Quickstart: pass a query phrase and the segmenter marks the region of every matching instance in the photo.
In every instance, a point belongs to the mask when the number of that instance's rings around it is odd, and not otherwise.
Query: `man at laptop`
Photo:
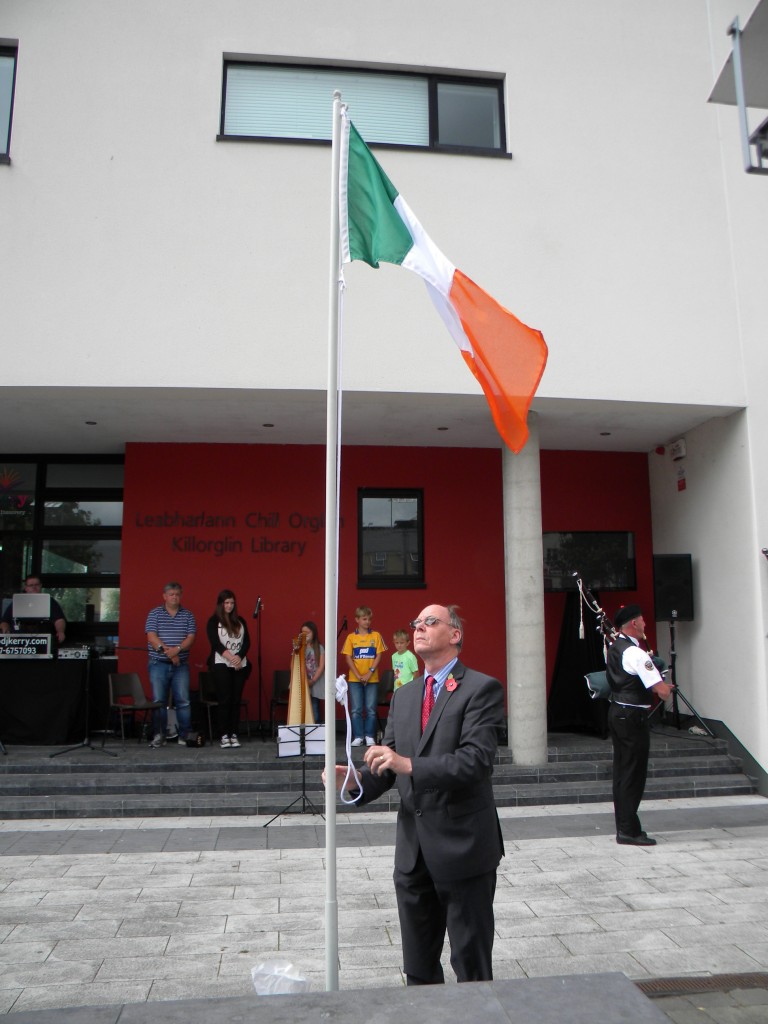
[[[35,629],[47,632],[51,624],[59,644],[63,643],[65,638],[66,622],[62,608],[52,596],[50,602],[50,619],[44,622],[24,620],[24,628],[26,632],[33,624]],[[23,592],[27,594],[42,594],[42,586],[40,578],[34,575],[30,575],[23,581]],[[12,600],[0,620],[0,633],[12,633],[14,620],[13,609]]]

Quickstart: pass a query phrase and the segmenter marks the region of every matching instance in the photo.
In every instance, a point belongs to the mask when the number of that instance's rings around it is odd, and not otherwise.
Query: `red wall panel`
[[[121,578],[120,669],[140,671],[146,682],[144,623],[149,608],[161,603],[163,583],[177,579],[184,587],[183,603],[196,615],[199,636],[192,650],[191,665],[202,665],[209,651],[203,632],[219,590],[227,586],[237,593],[239,611],[247,616],[256,658],[256,625],[251,617],[258,595],[265,604],[260,618],[262,653],[262,718],[267,718],[273,670],[289,666],[291,641],[305,619],[315,619],[324,635],[325,454],[322,446],[128,444],[126,454]],[[427,603],[457,602],[467,622],[466,659],[474,666],[505,679],[503,547],[500,452],[491,450],[351,447],[343,449],[339,570],[339,625],[345,614],[352,629],[357,605],[371,605],[376,627],[392,650],[392,631],[407,624]],[[426,590],[357,589],[357,489],[371,487],[424,488]],[[258,674],[254,669],[246,688],[252,718],[256,717]]]
[[[121,581],[121,670],[138,670],[146,678],[144,627],[147,610],[161,601],[163,583],[178,579],[184,587],[184,602],[197,616],[199,633],[190,662],[201,666],[209,653],[203,630],[220,588],[233,588],[252,631],[254,664],[257,624],[250,618],[258,596],[262,596],[262,717],[267,718],[273,669],[288,667],[292,639],[305,619],[317,620],[324,642],[324,557],[325,459],[323,446],[128,444],[126,456]],[[392,650],[391,635],[429,603],[459,603],[468,630],[463,654],[469,664],[506,680],[501,453],[495,450],[347,447],[342,454],[338,616],[353,625],[356,605],[371,605],[375,624]],[[652,549],[649,484],[646,454],[544,451],[541,456],[543,530],[548,531],[593,530],[630,530],[635,533],[639,591],[600,595],[610,616],[620,604],[638,600],[653,616]],[[424,488],[426,589],[422,590],[357,589],[357,490],[361,487]],[[547,678],[549,687],[560,632],[564,595],[545,595]],[[246,691],[255,718],[259,676],[254,669]]]
[[[613,453],[558,451],[542,451],[541,456],[542,517],[543,532],[620,530],[634,532],[638,588],[636,592],[606,592],[598,595],[604,609],[610,618],[621,604],[639,603],[645,608],[650,640],[653,644],[653,578],[650,487],[646,453]],[[565,603],[565,594],[545,594],[545,613],[547,685],[551,684]],[[587,612],[585,616],[585,628],[593,628],[596,618]]]

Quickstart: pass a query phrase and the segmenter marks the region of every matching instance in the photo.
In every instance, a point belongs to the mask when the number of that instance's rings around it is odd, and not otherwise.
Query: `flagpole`
[[[326,725],[325,768],[326,778],[325,801],[326,824],[325,829],[326,885],[325,923],[326,937],[326,991],[338,991],[338,908],[336,878],[336,810],[335,733],[336,711],[335,687],[337,671],[336,656],[337,609],[338,601],[338,452],[338,347],[340,292],[341,284],[339,202],[341,111],[341,94],[337,89],[333,95],[332,159],[330,249],[326,448],[325,568],[325,718]]]

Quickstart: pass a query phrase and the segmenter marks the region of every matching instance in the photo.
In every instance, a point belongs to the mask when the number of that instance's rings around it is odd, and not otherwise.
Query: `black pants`
[[[444,983],[444,976],[440,959],[447,930],[451,948],[451,965],[459,982],[492,980],[492,951],[494,935],[493,901],[496,883],[496,871],[453,882],[433,881],[420,854],[415,870],[408,874],[395,870],[394,878],[402,938],[404,969],[409,985]]]
[[[638,836],[642,831],[638,810],[645,788],[650,747],[650,730],[647,709],[634,708],[612,703],[609,712],[609,727],[613,745],[613,797],[617,832],[630,836]]]
[[[218,702],[217,715],[219,736],[236,734],[240,715],[240,703],[247,672],[247,668],[235,670],[221,664],[214,664],[213,671]]]

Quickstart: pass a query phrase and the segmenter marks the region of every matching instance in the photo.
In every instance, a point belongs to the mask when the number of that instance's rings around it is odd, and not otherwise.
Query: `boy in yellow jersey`
[[[374,745],[376,732],[376,717],[378,690],[378,664],[387,648],[380,633],[371,629],[372,611],[368,606],[357,607],[355,615],[356,629],[346,637],[341,653],[346,657],[348,668],[348,681],[353,732],[352,746],[361,746],[364,742],[369,746]]]

